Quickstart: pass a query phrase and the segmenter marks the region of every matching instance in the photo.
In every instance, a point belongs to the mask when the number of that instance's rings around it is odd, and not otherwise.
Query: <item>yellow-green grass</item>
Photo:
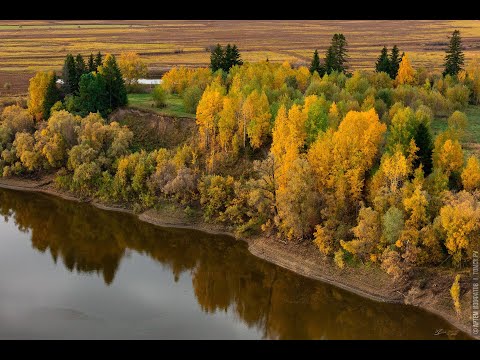
[[[461,139],[462,145],[464,149],[467,156],[474,154],[480,158],[480,106],[469,106],[465,111],[468,118],[468,123],[464,133]],[[441,132],[446,130],[448,126],[447,118],[435,118],[431,125],[432,131],[434,136],[438,135]]]
[[[129,107],[136,108],[144,110],[153,111],[161,115],[176,117],[195,118],[195,114],[188,113],[185,109],[182,98],[180,96],[172,94],[167,95],[166,103],[166,107],[158,108],[154,106],[154,102],[150,93],[144,94],[129,94],[128,97]]]

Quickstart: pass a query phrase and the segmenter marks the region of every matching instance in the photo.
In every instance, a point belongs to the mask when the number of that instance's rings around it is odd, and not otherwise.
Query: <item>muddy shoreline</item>
[[[463,331],[471,336],[471,321],[469,315],[472,311],[468,309],[471,298],[471,291],[464,294],[462,304],[465,303],[466,309],[460,317],[455,314],[449,295],[450,284],[450,275],[430,269],[424,275],[429,286],[417,286],[415,280],[409,281],[395,281],[378,267],[346,267],[341,270],[336,267],[331,259],[326,258],[321,255],[311,242],[296,244],[284,243],[274,239],[262,237],[241,238],[235,235],[233,230],[222,225],[206,223],[202,220],[188,218],[183,212],[150,210],[137,214],[125,207],[107,205],[91,199],[82,199],[66,192],[60,191],[55,188],[51,177],[46,177],[39,180],[33,180],[13,178],[0,179],[0,188],[22,191],[40,192],[72,201],[87,202],[94,206],[103,210],[125,212],[136,216],[140,220],[157,226],[193,229],[215,234],[229,235],[239,240],[246,241],[250,252],[255,256],[309,278],[322,281],[356,294],[376,301],[393,303],[414,305],[441,317],[450,323],[454,327]]]

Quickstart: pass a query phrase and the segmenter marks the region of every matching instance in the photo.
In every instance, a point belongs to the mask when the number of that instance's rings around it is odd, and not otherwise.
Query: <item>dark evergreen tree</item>
[[[223,68],[224,56],[225,52],[220,44],[216,44],[218,45],[212,50],[210,58],[210,67],[212,70],[212,72],[216,72],[218,69],[222,69]]]
[[[335,47],[336,51],[336,55],[337,69],[335,69],[339,72],[343,72],[345,73],[348,67],[347,65],[348,57],[347,41],[343,34],[337,34],[337,39]]]
[[[78,84],[76,74],[75,60],[72,54],[68,54],[65,59],[62,75],[62,82],[63,80],[62,91],[64,95],[73,94],[78,88]]]
[[[79,95],[75,99],[76,106],[81,116],[85,116],[92,112],[92,113],[99,112],[104,118],[108,115],[110,107],[109,101],[107,93],[105,77],[99,73],[91,73],[82,74],[79,84]]]
[[[347,68],[348,55],[347,42],[343,34],[334,34],[332,38],[331,44],[327,51],[325,59],[325,71],[329,74],[334,71],[341,72],[346,72]]]
[[[80,79],[83,74],[87,73],[87,68],[84,60],[82,55],[80,54],[78,54],[75,59],[75,63],[76,79],[77,87],[74,91],[78,92],[78,86]]]
[[[94,58],[93,54],[90,54],[88,62],[88,71],[91,72],[92,72],[96,71],[96,67]]]
[[[231,49],[230,64],[231,64],[230,68],[236,65],[243,65],[243,61],[241,58],[241,56],[238,47],[234,44]]]
[[[454,76],[458,74],[464,64],[464,54],[462,48],[462,43],[459,30],[455,30],[452,35],[450,39],[449,47],[446,51],[445,62],[445,70],[443,73],[444,77],[448,74]]]
[[[96,66],[95,70],[98,71],[98,67],[101,66],[103,61],[101,52],[98,52],[95,58],[95,68]]]
[[[321,69],[320,59],[319,57],[317,49],[314,52],[311,64],[309,70],[312,75],[316,70],[320,75]]]
[[[376,72],[384,72],[390,75],[390,61],[388,55],[388,50],[386,46],[384,46],[381,52],[381,54],[377,59],[376,65],[375,66]]]
[[[45,95],[43,106],[43,119],[48,119],[50,115],[50,111],[53,105],[59,100],[60,100],[60,93],[57,87],[57,78],[56,74],[53,74],[53,75],[49,82],[46,90]]]
[[[334,71],[336,66],[335,63],[336,63],[335,58],[334,50],[332,46],[330,46],[327,50],[327,51],[324,62],[324,68],[326,73],[329,74],[333,71]]]
[[[128,101],[127,97],[127,93],[125,83],[120,70],[117,63],[114,55],[107,54],[101,69],[100,73],[104,76],[106,85],[106,92],[109,106],[108,111],[109,113],[119,107],[126,105]]]
[[[401,61],[402,57],[399,57],[399,51],[397,45],[394,45],[391,51],[390,60],[390,78],[395,79],[398,73],[399,66]]]
[[[229,70],[232,65],[232,56],[233,58],[232,48],[230,44],[227,44],[226,48],[225,46],[224,54],[223,58],[221,62],[221,67],[224,72],[228,73]]]
[[[414,162],[414,166],[416,169],[421,163],[426,177],[432,172],[433,165],[432,161],[433,145],[432,136],[428,127],[422,122],[417,127],[415,131],[414,138],[415,144],[419,149],[417,153],[418,158]]]

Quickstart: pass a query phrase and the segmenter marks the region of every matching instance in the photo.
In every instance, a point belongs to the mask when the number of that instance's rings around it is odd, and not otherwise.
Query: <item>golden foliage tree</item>
[[[356,215],[354,210],[362,198],[365,182],[366,173],[372,166],[376,157],[386,129],[385,124],[381,123],[374,109],[364,112],[350,111],[340,124],[337,131],[329,129],[326,133],[322,133],[308,151],[308,158],[315,175],[317,190],[325,201],[325,207],[322,211],[323,222],[322,226],[317,226],[315,236],[315,242],[322,252],[327,254],[335,250],[336,245],[332,239],[341,239],[348,235],[350,224],[354,222]]]
[[[296,239],[303,238],[311,233],[319,214],[316,210],[317,199],[313,175],[309,162],[299,152],[305,141],[305,124],[307,117],[299,105],[294,105],[287,113],[283,104],[278,111],[272,136],[273,140],[271,148],[275,163],[276,199],[277,216],[275,222],[280,231],[289,239]]]
[[[440,217],[441,225],[446,236],[446,240],[445,245],[450,255],[452,255],[453,263],[459,265],[465,260],[471,260],[473,248],[480,246],[480,204],[477,198],[473,195],[465,191],[461,191],[460,193],[453,195],[446,205],[440,209]]]
[[[340,116],[338,108],[336,103],[334,102],[333,102],[329,110],[328,116],[329,126],[334,129],[337,129],[340,122]]]
[[[427,208],[428,202],[426,192],[422,189],[420,185],[417,185],[413,193],[410,197],[405,198],[403,202],[405,209],[408,215],[409,215],[405,223],[406,226],[412,228],[419,229],[426,225],[428,221],[427,216]]]
[[[413,85],[415,82],[415,71],[411,65],[407,54],[405,54],[402,58],[401,62],[400,63],[398,73],[396,78],[396,82],[400,85],[406,84]]]
[[[300,149],[303,145],[305,141],[305,122],[307,117],[305,113],[301,111],[301,106],[295,105],[288,111],[288,115],[284,105],[282,105],[278,111],[272,135],[273,140],[272,142],[271,151],[274,156],[277,169],[275,176],[279,187],[286,185],[286,174],[293,163],[299,156]]]
[[[444,171],[449,175],[453,172],[457,172],[461,170],[464,162],[464,157],[462,148],[458,140],[447,139],[443,144],[438,136],[435,142],[435,147],[433,155],[434,167],[440,168]]]
[[[369,255],[374,255],[373,252],[376,246],[380,241],[382,233],[380,214],[371,208],[369,207],[363,207],[360,211],[358,217],[358,222],[357,226],[351,229],[356,239],[349,241],[340,241],[341,245],[345,250],[363,260],[366,260]]]
[[[248,121],[247,132],[251,146],[255,149],[260,147],[264,142],[266,137],[270,132],[270,119],[271,117],[268,99],[264,92],[260,93],[257,91],[253,91],[246,99],[243,105],[242,110],[244,118]]]
[[[457,132],[459,136],[461,136],[465,130],[468,124],[468,119],[465,113],[458,111],[456,111],[452,113],[452,114],[448,119],[448,125],[450,129]]]
[[[425,226],[429,225],[429,219],[427,211],[428,207],[428,194],[423,188],[424,183],[423,172],[420,168],[415,171],[415,177],[411,183],[405,184],[403,191],[404,195],[403,204],[406,215],[407,215],[404,228],[396,242],[396,246],[401,249],[402,257],[406,263],[410,265],[418,263],[422,252],[423,239],[422,232]]]
[[[343,269],[345,265],[344,260],[345,253],[344,252],[342,249],[340,249],[336,251],[334,255],[334,261],[337,266],[341,269]]]
[[[469,157],[466,166],[462,172],[461,176],[463,187],[464,185],[465,190],[472,192],[476,190],[480,190],[480,163],[477,157],[473,155]]]
[[[461,311],[460,296],[460,278],[461,278],[460,274],[457,274],[453,283],[451,287],[450,292],[454,305],[455,310],[459,315]]]
[[[199,126],[199,130],[201,142],[201,146],[205,149],[211,149],[215,144],[215,139],[217,132],[219,113],[221,112],[223,105],[223,96],[222,89],[217,86],[209,85],[203,94],[197,108],[196,119],[197,125]]]
[[[139,54],[132,51],[121,53],[119,60],[119,67],[127,85],[131,86],[138,83],[138,79],[147,77],[148,71],[146,63],[140,58]]]
[[[273,155],[277,162],[282,162],[283,158],[287,151],[288,145],[289,129],[289,125],[287,112],[285,106],[282,105],[278,111],[276,116],[275,123],[272,134],[272,142],[271,151]],[[298,147],[293,146],[292,148],[296,148],[298,152]]]
[[[240,114],[241,109],[240,102],[240,98],[232,96],[226,96],[223,100],[223,106],[221,111],[219,115],[218,126],[218,136],[220,145],[226,152],[232,143],[233,136],[237,134],[238,129],[238,125]]]
[[[349,112],[340,124],[338,131],[333,133],[329,132],[319,138],[312,146],[309,151],[309,160],[312,165],[317,177],[317,182],[319,191],[330,188],[331,189],[336,187],[336,178],[339,174],[343,174],[347,180],[349,196],[353,199],[358,200],[363,189],[365,172],[371,167],[377,154],[386,129],[386,125],[381,123],[374,109],[364,112],[359,112],[353,111]]]
[[[297,239],[303,239],[311,235],[313,228],[318,221],[319,215],[317,208],[318,203],[314,183],[312,172],[309,164],[304,155],[296,158],[289,167],[285,175],[285,180],[284,184],[278,188],[276,193],[277,209],[278,213],[275,219],[278,228],[285,237],[290,240]]]
[[[397,150],[393,155],[384,154],[382,158],[381,164],[381,168],[384,174],[390,191],[396,193],[402,186],[407,177],[411,171],[411,165],[407,159],[401,151]]]
[[[28,109],[31,115],[37,120],[46,120],[50,113],[50,109],[57,100],[55,93],[56,91],[56,77],[54,71],[50,71],[46,72],[37,72],[34,77],[30,79],[28,91]]]
[[[470,86],[473,93],[473,97],[476,104],[480,104],[480,60],[478,57],[474,57],[469,63],[466,68],[466,73],[463,75],[465,80],[465,74],[468,81],[472,82]]]
[[[193,86],[197,86],[203,91],[212,81],[213,77],[210,68],[189,68],[182,66],[180,67],[175,67],[163,75],[162,80],[162,87],[170,93],[183,94],[186,89]]]
[[[308,68],[304,66],[300,66],[295,72],[295,76],[299,90],[303,92],[306,92],[305,91],[307,87],[311,76],[310,72]]]

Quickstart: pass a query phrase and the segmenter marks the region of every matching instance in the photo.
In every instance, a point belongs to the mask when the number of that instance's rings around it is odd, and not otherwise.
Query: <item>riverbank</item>
[[[458,329],[470,334],[471,295],[468,278],[464,276],[462,287],[462,312],[460,316],[455,315],[449,291],[455,274],[449,269],[419,269],[408,277],[396,281],[376,266],[355,267],[347,266],[341,270],[335,266],[332,260],[322,256],[311,242],[306,242],[298,244],[290,243],[284,243],[272,238],[258,237],[244,239],[238,237],[227,227],[217,224],[205,223],[201,217],[188,215],[181,209],[173,207],[158,210],[149,210],[137,215],[140,220],[159,226],[168,227],[190,228],[217,234],[227,234],[247,242],[249,251],[258,257],[299,274],[310,278],[326,282],[362,296],[379,301],[410,304],[417,306],[441,316]],[[69,193],[57,190],[54,186],[52,176],[36,180],[18,179],[14,178],[0,179],[0,187],[16,190],[40,192],[61,197],[68,200],[88,202],[97,207],[106,210],[120,211],[134,214],[132,210],[123,207],[106,205],[91,199],[81,199]],[[432,333],[438,330],[432,328]],[[455,329],[443,329],[447,331]]]

